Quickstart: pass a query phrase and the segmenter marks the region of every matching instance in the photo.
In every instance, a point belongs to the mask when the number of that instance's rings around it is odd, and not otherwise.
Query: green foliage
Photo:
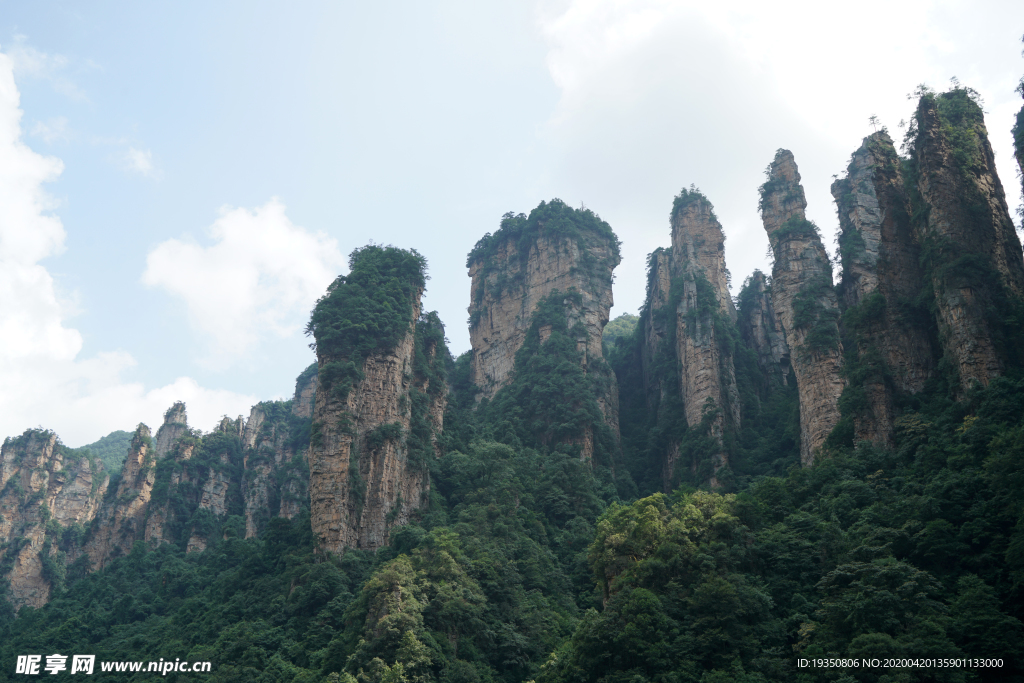
[[[579,247],[580,265],[589,276],[597,277],[602,269],[610,270],[620,262],[620,242],[610,226],[591,210],[585,208],[574,209],[558,198],[548,202],[541,202],[529,215],[508,213],[503,216],[498,230],[494,234],[488,233],[478,241],[467,257],[467,268],[479,263],[482,270],[482,283],[495,297],[509,287],[518,286],[525,273],[525,265],[537,240],[543,236],[564,247],[571,241]],[[487,282],[488,276],[498,270],[496,259],[498,253],[506,245],[514,245],[520,267],[511,281],[504,270],[500,271],[494,284]],[[588,247],[599,244],[607,245],[612,254],[607,258],[599,260],[592,255]],[[472,293],[474,305],[483,301],[484,292],[482,286]],[[476,322],[471,316],[470,322],[473,326]]]
[[[922,397],[921,411],[898,418],[895,450],[885,451],[863,444],[856,449],[839,449],[832,458],[810,468],[794,468],[783,478],[762,477],[737,496],[698,493],[653,496],[627,506],[613,505],[599,521],[589,557],[597,581],[609,596],[604,611],[586,615],[570,641],[551,655],[538,681],[673,680],[697,680],[731,668],[757,680],[782,681],[809,674],[795,670],[792,657],[1004,657],[1004,668],[986,679],[986,672],[928,670],[909,680],[1011,680],[1024,674],[1016,653],[1023,647],[1021,593],[1024,588],[1024,496],[1024,380],[998,379],[987,388],[971,391],[962,403],[947,401],[943,390]],[[866,681],[885,681],[884,671],[817,672],[806,680],[836,680],[845,673]],[[644,617],[632,605],[639,599]]]
[[[674,219],[683,209],[697,202],[702,202],[709,207],[712,220],[717,221],[717,216],[715,216],[713,207],[705,195],[698,189],[694,183],[688,188],[683,188],[678,195],[674,198],[672,211],[670,215],[670,221]]]
[[[87,457],[98,459],[109,473],[120,471],[126,456],[131,447],[132,433],[118,430],[109,434],[92,443],[73,450]]]
[[[639,320],[638,316],[626,313],[624,313],[609,321],[605,326],[602,337],[604,355],[607,356],[612,348],[614,348],[621,340],[625,343],[633,335]]]
[[[776,243],[784,239],[792,237],[800,237],[808,239],[816,238],[820,239],[820,229],[811,221],[798,215],[794,215],[789,218],[777,229],[771,233],[772,242]]]
[[[322,358],[330,359],[320,370],[320,381],[325,389],[333,389],[338,399],[344,399],[354,383],[360,380],[363,361],[372,353],[391,351],[410,330],[414,299],[426,285],[425,259],[414,250],[369,245],[352,252],[349,259],[350,272],[337,278],[317,302],[306,329],[307,334],[314,337],[314,347]]]
[[[793,300],[794,326],[798,329],[808,330],[804,339],[804,349],[807,353],[818,354],[839,348],[840,339],[838,324],[839,312],[831,298],[831,276],[823,275],[805,282]]]

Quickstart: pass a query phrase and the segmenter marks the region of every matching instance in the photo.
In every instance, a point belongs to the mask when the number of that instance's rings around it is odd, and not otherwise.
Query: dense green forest
[[[41,610],[26,608],[0,625],[0,657],[9,662],[20,652],[90,652],[105,660],[174,658],[214,661],[213,673],[194,677],[171,673],[168,680],[343,681],[548,681],[1020,680],[1024,572],[1024,379],[1005,378],[954,402],[945,387],[936,387],[918,409],[900,417],[896,448],[885,452],[864,444],[838,452],[817,466],[759,478],[736,494],[680,489],[632,500],[592,473],[569,449],[540,447],[529,431],[509,420],[500,426],[463,404],[450,407],[449,451],[434,463],[431,507],[417,523],[394,532],[391,546],[374,554],[355,550],[327,559],[315,554],[308,518],[273,519],[261,539],[240,539],[241,518],[226,518],[220,540],[201,554],[168,543],[150,551],[141,543],[100,573],[69,575],[66,589]],[[795,658],[904,656],[1002,658],[999,670],[888,671],[797,670]]]
[[[120,470],[131,442],[132,433],[121,430],[117,430],[92,443],[73,450],[87,456],[97,459],[101,462],[108,473],[116,473]]]

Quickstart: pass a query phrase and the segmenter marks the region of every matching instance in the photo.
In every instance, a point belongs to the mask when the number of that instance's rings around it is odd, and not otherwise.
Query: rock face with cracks
[[[148,426],[139,424],[133,436],[130,449],[124,463],[116,492],[112,498],[108,497],[93,521],[94,531],[83,549],[90,559],[93,570],[101,569],[113,559],[130,551],[135,541],[144,539],[147,513],[155,479],[155,462],[154,445]]]
[[[319,371],[309,452],[311,524],[322,550],[338,554],[346,548],[376,549],[387,544],[391,528],[408,523],[412,515],[426,504],[429,493],[428,459],[436,457],[436,439],[441,430],[448,391],[442,377],[432,371],[443,355],[443,329],[435,313],[420,317],[424,278],[422,258],[413,252],[368,247],[361,254],[353,255],[351,275],[340,278],[317,306],[310,329],[316,336]],[[383,347],[374,336],[364,357],[351,350],[344,356],[333,355],[332,348],[358,349],[359,337],[349,344],[331,347],[325,339],[331,326],[380,324],[378,320],[364,320],[365,307],[345,307],[352,297],[365,296],[365,284],[372,281],[376,290],[398,291],[386,306],[393,314],[393,342]],[[337,367],[348,368],[350,381],[324,379]],[[417,274],[393,275],[395,271],[411,267]]]
[[[921,294],[924,277],[920,263],[921,251],[912,231],[910,202],[906,193],[898,156],[888,133],[878,132],[865,139],[862,145],[852,156],[846,177],[834,182],[831,189],[837,204],[841,232],[839,240],[843,271],[839,289],[847,339],[855,345],[861,372],[866,405],[854,415],[855,441],[867,440],[881,446],[892,446],[894,430],[894,392],[913,394],[920,392],[936,367],[927,328],[915,313],[914,306]]]
[[[723,326],[735,323],[736,313],[728,290],[728,276],[724,255],[724,233],[709,201],[697,192],[684,191],[677,200],[672,220],[672,260],[675,279],[681,288],[676,317],[676,354],[679,364],[681,390],[687,424],[692,430],[704,425],[721,449],[711,456],[715,473],[729,463],[722,440],[725,423],[738,427],[740,423],[740,409],[733,359],[727,347],[722,342]],[[672,480],[672,466],[667,466],[664,474],[666,483]],[[718,486],[714,473],[709,482],[711,486]]]
[[[756,353],[759,368],[768,380],[779,385],[786,385],[790,381],[790,352],[781,322],[775,312],[768,280],[761,271],[755,271],[750,278],[749,284],[752,297],[751,305],[738,318],[737,323],[741,337],[746,345]]]
[[[472,349],[471,380],[480,389],[477,399],[490,398],[511,381],[517,351],[522,347],[539,304],[554,292],[579,292],[581,304],[577,306],[571,298],[566,298],[565,312],[569,328],[584,330],[576,341],[584,370],[603,358],[602,335],[612,304],[612,271],[620,262],[614,236],[583,228],[572,234],[561,233],[539,220],[531,239],[523,238],[521,234],[506,228],[487,238],[489,250],[484,254],[475,249],[467,265],[471,279],[470,334]],[[618,438],[618,394],[614,376],[609,373],[610,386],[607,393],[596,397],[606,423]],[[557,199],[537,207],[564,207]],[[583,458],[590,458],[584,438]],[[521,215],[510,220],[526,222],[526,217]]]
[[[147,425],[138,425],[120,473],[114,485],[99,460],[84,452],[62,446],[54,433],[36,429],[4,442],[0,465],[0,567],[9,567],[0,578],[9,582],[7,597],[14,606],[42,606],[63,583],[72,563],[82,565],[76,572],[97,570],[129,552],[137,541],[152,546],[170,542],[190,551],[203,550],[229,526],[230,515],[243,515],[249,535],[257,535],[273,515],[293,517],[308,506],[305,454],[309,420],[293,415],[294,402],[266,402],[254,407],[250,423],[224,418],[211,434],[204,436],[189,427],[184,403],[175,403],[165,414],[164,422],[153,439]],[[259,495],[242,496],[243,488],[250,494],[261,487]],[[252,444],[244,444],[246,433],[252,436]],[[271,464],[266,471],[259,466],[265,461]]]
[[[109,479],[100,462],[74,453],[60,444],[55,433],[41,430],[29,430],[17,438],[5,440],[0,455],[0,566],[10,566],[9,572],[0,578],[9,581],[9,598],[15,609],[26,605],[39,608],[48,601],[66,558],[60,547],[61,533],[66,529],[83,531],[93,518],[103,498]]]
[[[761,213],[774,258],[771,288],[773,307],[782,324],[790,351],[790,359],[799,394],[801,443],[801,463],[806,466],[813,464],[815,456],[839,420],[838,401],[844,386],[842,375],[842,351],[838,328],[839,309],[833,288],[831,263],[815,227],[805,216],[806,200],[795,161],[790,150],[779,150],[770,167],[768,180],[761,188]]]
[[[1000,348],[996,323],[988,313],[1000,298],[1020,299],[1024,294],[1024,260],[996,168],[981,109],[964,90],[957,89],[940,95],[925,95],[919,102],[916,118],[918,134],[913,148],[917,174],[917,187],[926,212],[922,220],[913,225],[928,262],[938,315],[939,335],[945,355],[957,370],[962,388],[977,384],[986,385],[1003,371],[1006,351]]]

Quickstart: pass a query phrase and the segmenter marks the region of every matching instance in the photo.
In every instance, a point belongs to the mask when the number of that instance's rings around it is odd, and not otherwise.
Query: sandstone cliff
[[[149,428],[143,424],[139,424],[134,434],[130,450],[125,460],[116,491],[104,498],[103,504],[92,521],[92,527],[84,549],[91,562],[93,570],[101,569],[113,559],[128,552],[136,540],[144,540],[147,510],[155,479],[155,466],[154,447]]]
[[[676,355],[679,366],[681,391],[687,425],[692,429],[705,428],[720,448],[711,456],[714,473],[729,463],[722,440],[725,423],[737,428],[740,423],[740,409],[733,360],[730,349],[724,344],[725,327],[734,324],[736,314],[728,288],[728,276],[724,256],[724,233],[709,201],[695,189],[683,191],[676,199],[672,217],[673,269],[681,290],[676,311]],[[671,481],[672,471],[670,466],[665,473],[666,482]],[[717,487],[717,480],[713,474],[709,483]]]
[[[844,333],[857,352],[856,362],[849,369],[851,384],[863,392],[864,400],[854,416],[855,441],[868,440],[883,446],[892,446],[894,411],[894,392],[919,393],[936,368],[924,312],[917,309],[925,276],[920,265],[921,251],[912,231],[910,202],[905,190],[899,159],[889,135],[883,131],[870,135],[853,155],[845,178],[835,181],[831,189],[837,204],[841,232],[839,240],[843,268],[840,286]]]
[[[316,340],[319,371],[309,455],[311,523],[323,551],[339,552],[348,547],[375,549],[386,544],[391,527],[407,523],[413,513],[425,504],[429,493],[428,459],[433,457],[446,401],[446,388],[439,362],[443,347],[443,329],[435,314],[420,318],[420,301],[425,282],[424,261],[416,252],[370,246],[352,254],[350,274],[338,278],[316,307],[309,327]],[[333,329],[389,329],[388,337],[351,335],[332,337]]]
[[[103,498],[109,479],[98,460],[93,461],[64,447],[53,432],[29,430],[19,437],[5,440],[0,455],[0,581],[9,581],[7,596],[16,609],[24,605],[39,607],[47,602],[53,588],[62,583],[67,551],[73,551]]]
[[[842,351],[837,324],[839,313],[833,286],[831,264],[816,228],[805,216],[806,200],[792,152],[780,149],[770,167],[768,181],[762,186],[760,210],[774,259],[771,289],[773,306],[782,324],[791,353],[790,359],[799,392],[801,436],[801,462],[806,466],[813,464],[815,455],[839,420],[838,400],[844,385],[841,374]]]
[[[756,353],[758,366],[768,385],[787,385],[790,378],[790,351],[781,322],[775,312],[769,285],[766,278],[762,272],[755,270],[746,283],[740,295],[740,311],[738,317],[738,328],[744,344]]]
[[[673,355],[665,345],[670,343],[674,336],[669,328],[675,326],[673,311],[665,308],[671,304],[671,252],[663,248],[658,248],[649,256],[647,292],[644,309],[638,323],[643,331],[643,341],[641,347],[641,361],[644,386],[648,409],[653,411],[664,400],[666,388],[662,375],[664,369],[658,367],[660,357]]]
[[[647,295],[638,323],[640,332],[639,355],[648,411],[653,412],[664,442],[656,447],[660,452],[663,488],[672,489],[679,459],[683,457],[695,481],[719,486],[717,472],[730,461],[723,440],[726,428],[739,428],[741,417],[731,340],[735,333],[737,316],[728,287],[729,276],[724,257],[725,235],[709,200],[694,187],[682,191],[675,199],[670,217],[672,249],[658,249],[649,256]],[[686,426],[681,432],[676,422]]]
[[[308,438],[311,415],[311,399],[315,397],[316,377],[314,364],[313,373],[305,372],[298,379],[294,399],[288,403],[268,402],[255,405],[246,424],[243,438],[245,475],[242,482],[245,516],[245,534],[247,538],[258,536],[273,516],[292,518],[308,506]]]
[[[577,344],[584,369],[606,373],[608,389],[597,400],[607,425],[618,435],[618,399],[614,376],[602,361],[602,332],[608,321],[612,303],[612,272],[620,260],[617,239],[608,226],[589,210],[573,210],[558,199],[537,206],[529,216],[506,214],[499,231],[482,239],[470,254],[467,263],[471,279],[470,334],[472,349],[471,380],[480,390],[478,399],[491,398],[512,379],[516,354],[523,345],[539,305],[554,292],[580,294],[580,301],[566,297],[565,312],[571,330],[578,330]]]
[[[916,235],[922,246],[935,293],[940,335],[945,355],[958,372],[961,385],[966,388],[975,383],[985,384],[1002,372],[1008,352],[1019,341],[1000,338],[1001,316],[990,315],[1007,299],[1020,299],[1024,292],[1024,260],[998,176],[981,109],[968,89],[958,88],[940,95],[926,94],[920,100],[916,114],[917,137],[913,144],[913,157],[924,218],[915,224]]]

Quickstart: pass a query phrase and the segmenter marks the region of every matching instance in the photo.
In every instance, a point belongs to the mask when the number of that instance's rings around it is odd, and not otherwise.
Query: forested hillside
[[[5,458],[22,465],[25,476],[4,474],[0,576],[8,576],[35,541],[10,531],[14,516],[33,517],[49,595],[42,607],[0,605],[0,681],[24,679],[13,667],[19,654],[95,654],[98,661],[210,661],[210,673],[169,672],[166,681],[402,683],[612,683],[1024,681],[1024,357],[1019,346],[1024,304],[1015,282],[1024,265],[993,168],[980,108],[969,90],[922,94],[901,158],[884,132],[866,138],[838,191],[849,212],[840,239],[841,271],[834,278],[815,225],[802,217],[805,201],[792,153],[780,150],[761,189],[762,213],[776,256],[773,275],[751,274],[734,300],[728,296],[722,230],[709,199],[691,185],[671,205],[672,244],[649,256],[648,301],[638,315],[607,321],[619,239],[595,213],[553,199],[528,214],[509,213],[470,253],[472,351],[452,359],[438,315],[419,310],[428,266],[417,252],[372,245],[359,250],[314,310],[310,324],[319,360],[300,376],[293,401],[259,404],[247,422],[226,420],[208,436],[186,427],[183,406],[173,406],[154,442],[141,425],[131,443],[120,488],[88,492],[101,512],[91,527],[63,525],[19,482],[32,480],[29,445],[53,435],[33,432],[4,442]],[[805,389],[828,362],[834,406],[808,405]],[[809,408],[833,411],[817,423],[833,425],[820,447],[807,448]],[[117,538],[107,539],[101,568],[88,561],[106,518],[121,520]],[[959,665],[861,665],[863,659],[961,659]],[[921,273],[910,287],[892,261],[911,253]],[[153,673],[116,673],[118,680],[153,680]],[[859,665],[802,666],[825,657]],[[53,437],[51,452],[72,459]],[[120,513],[130,503],[137,525]]]

